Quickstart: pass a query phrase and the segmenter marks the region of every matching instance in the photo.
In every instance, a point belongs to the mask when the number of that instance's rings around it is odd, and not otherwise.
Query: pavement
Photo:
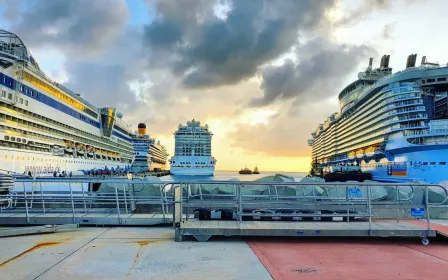
[[[174,234],[172,228],[158,227],[83,227],[54,233],[8,237],[0,238],[0,279],[194,279],[313,279],[317,280],[334,279],[386,280],[417,279],[446,280],[448,273],[448,242],[444,239],[431,241],[431,245],[423,246],[418,239],[334,239],[329,238],[301,239],[263,238],[242,239],[228,238],[212,239],[208,242],[202,243],[194,241],[174,242]],[[433,221],[434,225],[444,230],[448,230],[448,222],[443,221]]]

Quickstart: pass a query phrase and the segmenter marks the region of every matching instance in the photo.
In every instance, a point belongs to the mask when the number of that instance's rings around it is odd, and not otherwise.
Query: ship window
[[[4,136],[4,138],[5,140],[9,140],[9,136]]]
[[[25,105],[28,106],[28,102],[29,101],[25,100]]]
[[[16,141],[20,143],[21,142],[21,138],[17,138],[17,140]]]
[[[15,137],[11,137],[11,141],[15,141]]]
[[[422,84],[425,84],[426,83],[425,80],[422,80]]]
[[[6,97],[6,91],[2,91],[2,97]]]
[[[446,162],[439,162],[439,165],[446,165]]]
[[[9,93],[8,95],[8,99],[12,100],[12,93]]]
[[[423,162],[423,165],[428,165],[428,162]]]
[[[436,162],[430,162],[430,165],[436,165]]]
[[[446,81],[446,77],[442,77],[444,78],[438,78],[437,81]]]
[[[26,139],[22,139],[22,143],[26,143]]]
[[[23,104],[23,98],[20,98],[19,103],[22,104]]]
[[[435,79],[427,79],[427,82],[430,83],[435,82]]]

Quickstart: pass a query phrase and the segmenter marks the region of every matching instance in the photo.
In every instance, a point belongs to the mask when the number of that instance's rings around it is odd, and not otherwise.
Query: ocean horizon
[[[299,181],[306,176],[309,172],[282,172],[278,171],[266,172],[261,172],[261,174],[253,174],[249,175],[239,174],[238,171],[215,171],[214,176],[190,176],[170,175],[159,177],[161,180],[166,181],[184,180],[191,181],[208,181],[213,180],[213,181],[237,179],[241,181],[252,181],[268,176],[272,176],[278,174],[280,174],[288,176],[293,177],[295,181]]]

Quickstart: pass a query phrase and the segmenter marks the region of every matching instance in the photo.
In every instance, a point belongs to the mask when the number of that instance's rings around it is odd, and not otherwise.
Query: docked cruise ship
[[[211,154],[211,139],[213,134],[209,130],[208,125],[201,126],[200,122],[193,119],[192,121],[188,121],[186,126],[180,124],[177,131],[175,133],[175,153],[170,162],[170,170],[173,175],[213,175],[215,169],[216,161]]]
[[[312,148],[313,168],[318,169],[330,166],[350,165],[360,166],[362,171],[370,173],[373,180],[388,182],[400,182],[415,181],[446,184],[448,177],[448,80],[448,66],[427,62],[424,56],[420,66],[416,66],[416,54],[408,56],[405,70],[393,74],[389,64],[390,55],[383,56],[379,68],[373,69],[371,58],[368,68],[358,75],[358,79],[344,88],[339,95],[340,111],[329,116],[326,121],[318,126],[308,143]]]
[[[98,108],[63,86],[49,79],[40,69],[38,64],[29,50],[18,36],[8,31],[0,30],[0,171],[5,172],[33,174],[35,176],[47,176],[52,174],[65,172],[75,175],[85,174],[91,171],[104,170],[128,170],[134,157],[134,151],[130,136],[131,128],[121,119],[123,115],[114,108]]]
[[[138,132],[134,135],[132,135],[132,141],[134,146],[135,154],[135,158],[132,164],[132,172],[139,173],[150,171],[162,171],[166,170],[166,166],[167,162],[168,154],[165,147],[159,143],[160,142],[146,134],[146,126],[143,122],[138,125]]]
[[[153,171],[162,171],[167,170],[168,155],[166,148],[161,144],[159,140],[152,139],[151,146],[150,144],[149,154],[150,170]]]
[[[134,147],[134,151],[135,155],[134,160],[132,163],[132,172],[139,173],[149,172],[149,160],[148,162],[149,157],[148,153],[153,140],[146,133],[146,125],[143,123],[138,123],[138,132],[134,135],[132,135],[132,142]]]

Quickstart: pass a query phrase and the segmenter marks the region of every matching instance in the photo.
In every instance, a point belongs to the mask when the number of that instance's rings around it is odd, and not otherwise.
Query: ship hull
[[[191,176],[210,176],[214,174],[214,168],[199,168],[201,169],[195,168],[172,168],[170,171],[172,175],[177,175],[186,176],[184,175]]]
[[[171,174],[176,175],[189,175],[193,176],[197,175],[204,176],[210,176],[214,174],[215,168],[215,162],[213,158],[209,156],[174,156],[171,161],[175,163],[171,165],[170,170]]]
[[[98,160],[79,158],[71,158],[58,156],[54,156],[49,153],[40,153],[28,151],[27,152],[14,149],[8,149],[2,148],[0,151],[0,171],[3,173],[28,174],[30,171],[33,175],[40,176],[53,176],[54,172],[61,173],[64,171],[68,174],[72,173],[73,176],[80,175],[85,175],[90,170],[101,170],[122,168],[124,169],[130,165],[118,161]]]
[[[373,161],[361,165],[363,172],[369,172],[372,176],[373,180],[384,182],[395,182],[400,183],[412,181],[416,181],[436,184],[448,182],[448,146],[442,144],[438,149],[419,151],[417,150],[404,153],[397,153],[391,161],[384,159],[377,163]]]

